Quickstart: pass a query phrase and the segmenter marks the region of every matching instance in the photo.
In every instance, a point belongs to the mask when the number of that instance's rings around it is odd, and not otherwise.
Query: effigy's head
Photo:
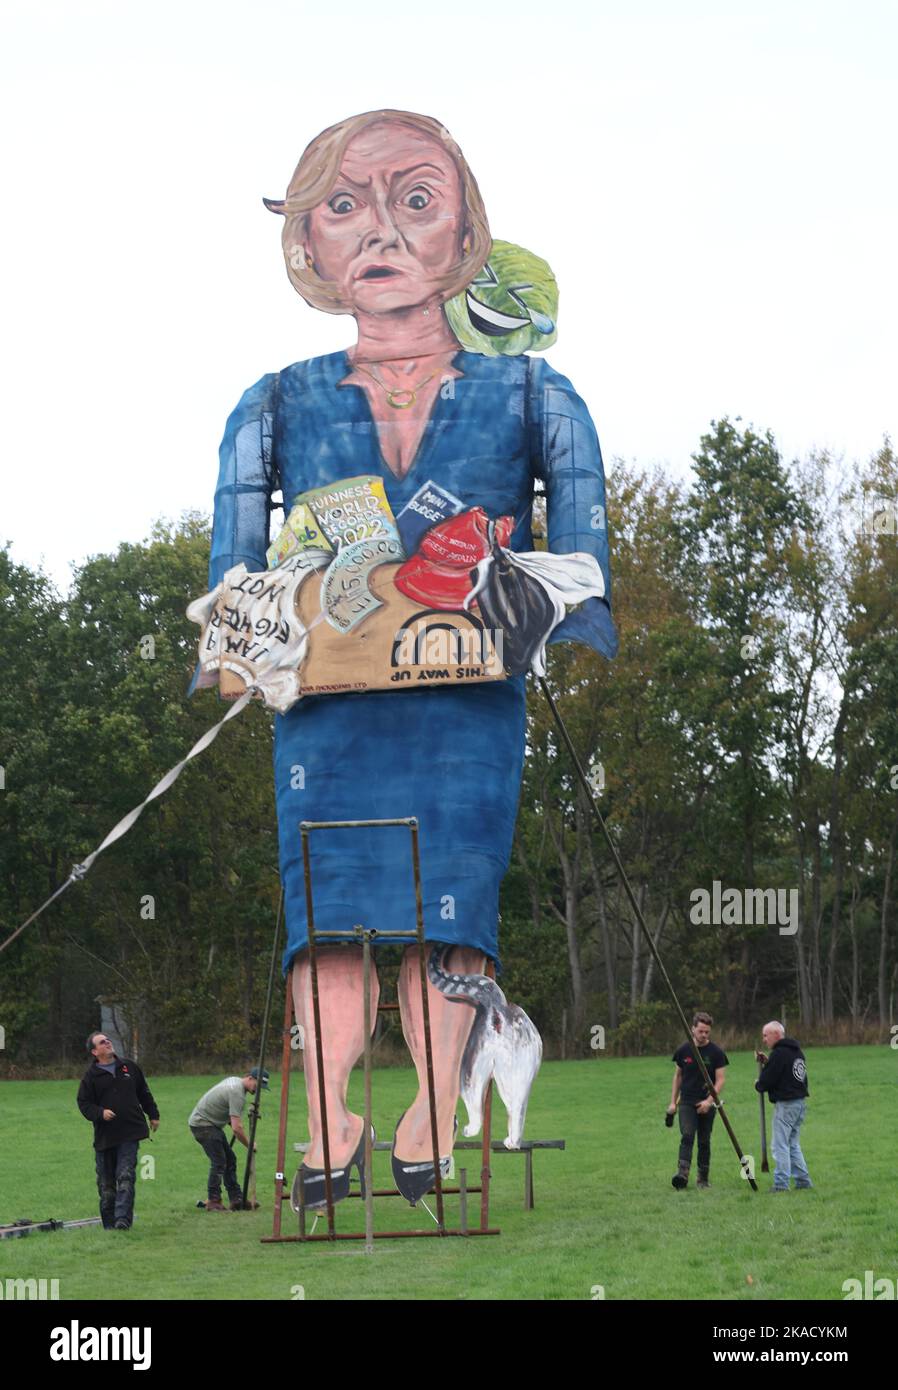
[[[413,307],[435,297],[444,303],[462,291],[484,266],[490,254],[491,240],[486,214],[477,184],[460,150],[444,126],[429,116],[383,109],[353,117],[323,131],[304,151],[283,200],[263,200],[269,209],[285,217],[282,241],[289,279],[297,291],[311,305],[330,313],[385,312]]]

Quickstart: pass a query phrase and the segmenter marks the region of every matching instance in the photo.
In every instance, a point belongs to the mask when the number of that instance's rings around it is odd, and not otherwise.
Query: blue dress
[[[366,392],[356,385],[338,385],[352,370],[345,351],[296,363],[248,388],[227,423],[221,447],[209,576],[210,589],[236,564],[264,571],[272,496],[280,487],[287,511],[298,493],[364,473],[382,478],[394,516],[428,480],[443,486],[467,506],[481,505],[491,517],[512,515],[516,523],[510,549],[532,550],[531,509],[535,478],[543,480],[547,495],[549,548],[556,553],[584,551],[598,559],[610,595],[603,464],[596,432],[586,407],[569,382],[539,357],[487,357],[459,350],[452,365],[464,374],[438,395],[412,466],[400,481],[384,461]],[[426,939],[475,947],[496,961],[499,887],[509,862],[520,790],[525,738],[525,677],[471,686],[304,697],[285,715],[275,715],[274,770],[287,936],[284,966],[308,944],[300,821],[418,817]],[[410,836],[405,828],[313,832],[310,839],[316,930],[350,929],[358,923],[384,930],[414,930],[415,912]],[[575,637],[611,658],[618,644],[607,601],[591,599],[557,628],[552,640]]]

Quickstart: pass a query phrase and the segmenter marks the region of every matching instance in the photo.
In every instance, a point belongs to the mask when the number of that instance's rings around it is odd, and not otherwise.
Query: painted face
[[[446,314],[454,333],[464,348],[486,355],[516,355],[530,349],[543,350],[555,342],[557,336],[558,290],[554,275],[546,262],[523,248],[507,242],[494,240],[489,260],[465,291],[446,303]]]
[[[342,298],[357,311],[386,312],[423,303],[437,292],[439,279],[461,261],[464,226],[461,180],[453,159],[440,142],[425,133],[393,121],[382,121],[365,128],[348,143],[332,193],[309,214],[308,250],[318,275],[339,285]]]

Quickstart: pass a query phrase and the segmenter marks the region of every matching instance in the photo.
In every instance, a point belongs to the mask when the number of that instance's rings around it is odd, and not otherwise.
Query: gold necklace
[[[433,378],[437,374],[433,371],[429,376],[411,388],[391,388],[372,370],[358,365],[357,369],[371,376],[386,394],[389,406],[398,409],[407,409],[415,404],[417,392]],[[400,401],[398,397],[408,398]]]

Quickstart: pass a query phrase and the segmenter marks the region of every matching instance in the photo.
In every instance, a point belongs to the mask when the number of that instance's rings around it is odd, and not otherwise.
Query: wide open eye
[[[344,193],[340,193],[333,196],[329,201],[328,205],[334,213],[341,214],[345,214],[355,210],[358,205],[357,200],[351,195]]]
[[[404,205],[416,210],[422,210],[428,206],[432,200],[432,196],[426,188],[419,186],[413,189],[400,200]]]

